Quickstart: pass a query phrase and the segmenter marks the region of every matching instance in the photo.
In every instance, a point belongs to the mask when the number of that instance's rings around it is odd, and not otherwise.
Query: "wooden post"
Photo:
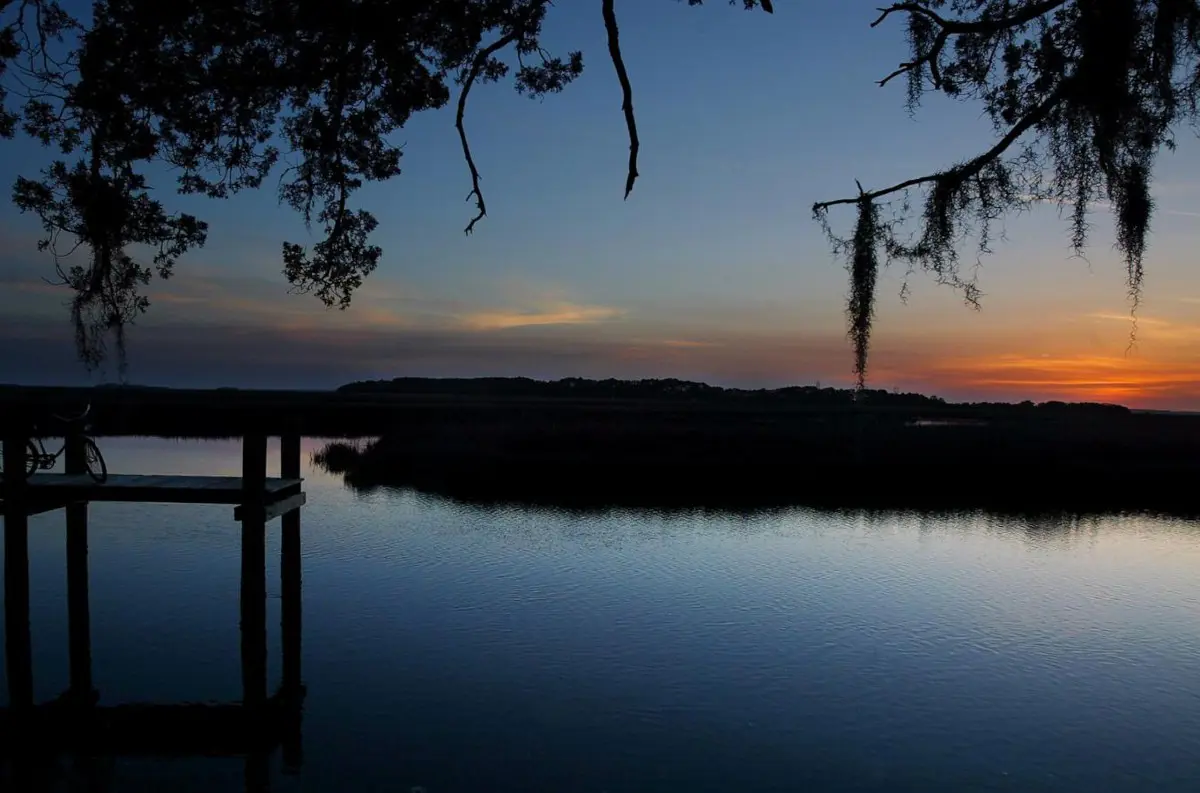
[[[281,618],[282,650],[282,688],[284,695],[290,699],[299,697],[302,687],[301,671],[302,599],[301,544],[300,528],[302,511],[298,508],[282,515],[281,587],[282,591]],[[286,479],[291,478],[299,479],[301,475],[300,435],[290,434],[281,437],[281,476]]]
[[[267,700],[266,575],[265,542],[265,514],[264,509],[267,449],[266,436],[259,434],[243,437],[243,494],[241,573],[241,645],[244,705],[254,707],[262,706]]]
[[[4,567],[5,625],[7,677],[10,708],[16,711],[33,709],[32,655],[30,620],[30,583],[28,549],[28,517],[27,508],[28,484],[23,476],[27,462],[26,437],[10,431],[4,439],[3,453],[5,522],[4,531],[5,562]]]
[[[67,585],[70,680],[69,699],[76,704],[94,704],[96,698],[93,687],[90,633],[89,576],[88,551],[88,505],[85,501],[66,504],[67,540],[66,548],[67,562]],[[66,474],[82,474],[86,472],[85,454],[82,435],[72,433],[66,438],[65,469]]]

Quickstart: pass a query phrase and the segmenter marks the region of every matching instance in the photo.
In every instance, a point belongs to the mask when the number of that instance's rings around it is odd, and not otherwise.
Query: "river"
[[[743,514],[621,511],[575,513],[502,506],[467,506],[410,491],[354,492],[307,461],[319,441],[306,439],[303,525],[305,759],[299,775],[284,775],[272,757],[271,791],[648,793],[660,791],[1195,791],[1200,782],[1200,525],[1181,520],[1141,516],[1019,518],[974,514],[816,512],[800,508]],[[94,678],[103,702],[233,700],[240,696],[238,614],[239,538],[231,507],[92,504],[89,519]],[[38,700],[50,699],[68,686],[63,517],[61,511],[30,518],[35,689]],[[241,456],[237,442],[101,439],[111,472],[238,475]],[[243,762],[226,758],[119,759],[108,766],[111,790],[241,791]],[[279,682],[279,527],[268,526],[271,681]]]

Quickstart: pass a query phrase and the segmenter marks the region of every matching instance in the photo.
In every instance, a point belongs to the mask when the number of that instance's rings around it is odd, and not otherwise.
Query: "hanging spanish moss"
[[[107,360],[110,339],[115,346],[118,369],[123,378],[127,363],[125,326],[133,324],[149,305],[148,297],[139,293],[139,287],[149,282],[150,272],[136,265],[130,257],[122,255],[106,264],[94,262],[90,268],[75,267],[67,276],[67,285],[74,287],[76,294],[71,303],[71,319],[74,330],[77,354],[89,371],[99,368]],[[71,278],[92,281],[87,285],[72,283]]]
[[[849,249],[851,284],[848,312],[850,328],[849,334],[855,350],[855,372],[858,388],[864,388],[867,366],[867,360],[871,328],[874,316],[875,295],[879,263],[877,245],[878,239],[877,210],[871,199],[863,198],[858,205],[858,219],[852,244]]]
[[[160,203],[151,199],[143,177],[133,172],[131,165],[120,160],[122,148],[105,146],[102,138],[92,139],[89,162],[80,161],[71,169],[60,161],[44,171],[42,182],[20,177],[14,190],[14,203],[23,211],[35,211],[41,218],[45,236],[38,247],[54,256],[57,283],[75,292],[69,307],[78,357],[90,372],[100,366],[108,356],[110,340],[115,347],[120,374],[124,375],[126,364],[126,329],[149,308],[149,299],[141,290],[155,277],[168,278],[178,257],[187,250],[204,244],[207,226],[190,215],[166,215]],[[138,262],[129,251],[136,246],[148,250],[149,263]],[[107,155],[117,162],[104,162]]]
[[[883,86],[902,74],[908,77],[908,107],[915,108],[926,91],[980,103],[994,125],[997,141],[979,155],[945,169],[851,197],[814,204],[814,214],[839,252],[850,247],[855,258],[862,252],[862,281],[855,267],[849,306],[850,334],[855,344],[855,371],[861,379],[865,364],[871,306],[863,301],[868,251],[883,250],[888,259],[902,259],[961,291],[969,304],[977,305],[980,294],[972,278],[963,278],[958,267],[963,248],[974,243],[978,259],[992,251],[993,225],[1009,213],[1042,202],[1069,207],[1071,244],[1078,255],[1086,250],[1096,207],[1106,201],[1111,210],[1116,247],[1123,258],[1132,324],[1142,298],[1144,263],[1154,205],[1150,186],[1157,153],[1174,145],[1173,132],[1185,124],[1200,122],[1200,0],[921,0],[885,6],[873,26],[881,25],[893,14],[907,15],[911,59],[880,81]],[[853,235],[845,239],[831,231],[829,208],[852,203],[859,209]],[[891,208],[889,219],[864,224],[863,204]],[[914,194],[923,196],[922,212],[910,213]]]
[[[1127,270],[1127,287],[1134,310],[1139,305],[1144,272],[1143,262],[1154,204],[1150,191],[1150,172],[1143,164],[1134,162],[1122,169],[1117,178],[1109,183],[1109,192],[1113,205],[1116,222],[1117,247],[1125,255]]]

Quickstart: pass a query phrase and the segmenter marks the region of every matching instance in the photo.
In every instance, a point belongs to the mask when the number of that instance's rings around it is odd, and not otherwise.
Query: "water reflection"
[[[462,526],[491,532],[494,525],[518,526],[533,514],[556,526],[559,531],[583,539],[600,536],[610,543],[616,534],[652,532],[680,537],[699,531],[725,531],[740,534],[770,534],[789,524],[809,526],[831,523],[841,532],[851,528],[866,534],[884,535],[913,530],[922,535],[996,536],[1018,538],[1035,548],[1095,543],[1101,531],[1176,533],[1200,538],[1200,524],[1191,518],[1148,510],[1132,512],[1095,512],[957,509],[857,509],[842,507],[771,506],[760,507],[575,505],[502,499],[470,499],[404,485],[359,485],[344,479],[344,485],[364,503],[408,503],[419,509],[451,510],[468,517]]]
[[[1192,791],[1200,773],[1200,629],[1194,589],[1200,542],[1192,522],[1149,515],[1008,514],[787,508],[748,510],[529,507],[496,501],[477,505],[407,488],[357,489],[317,468],[306,469],[304,648],[304,766],[296,778],[280,775],[278,752],[268,758],[271,790],[447,791],[795,791],[993,790],[1006,791]],[[94,507],[91,527],[95,685],[116,700],[230,699],[238,688],[237,530],[225,510]],[[30,532],[37,679],[45,699],[67,681],[62,523],[37,517]],[[241,791],[258,771],[243,758],[121,758],[107,770],[112,790]],[[188,469],[180,446],[126,448],[104,446],[115,470],[148,470],[145,454],[160,454],[159,470]],[[204,453],[236,459],[237,444],[210,444]],[[271,583],[271,626],[278,625],[281,585]],[[268,560],[280,559],[282,538],[268,531]],[[273,635],[271,679],[283,677]]]

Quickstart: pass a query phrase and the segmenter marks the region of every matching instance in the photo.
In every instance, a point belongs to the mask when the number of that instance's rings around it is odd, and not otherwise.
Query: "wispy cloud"
[[[1115,322],[1128,323],[1134,322],[1136,318],[1129,314],[1110,313],[1102,312],[1093,312],[1084,316],[1087,318]],[[1141,326],[1170,326],[1175,324],[1168,320],[1151,317],[1138,316],[1136,322]]]
[[[1142,341],[1175,342],[1200,341],[1200,325],[1190,322],[1183,322],[1154,316],[1139,316],[1135,319],[1129,315],[1098,312],[1084,315],[1088,318],[1108,322],[1120,322],[1132,329],[1136,320],[1137,339]]]
[[[464,315],[460,318],[462,326],[470,330],[483,331],[491,331],[534,326],[567,325],[581,325],[601,323],[618,319],[624,316],[624,311],[615,307],[581,305],[564,302],[535,309],[525,310],[483,310]]]
[[[657,342],[665,347],[689,349],[696,348],[707,348],[719,346],[716,342],[689,340],[683,339],[667,339]]]

